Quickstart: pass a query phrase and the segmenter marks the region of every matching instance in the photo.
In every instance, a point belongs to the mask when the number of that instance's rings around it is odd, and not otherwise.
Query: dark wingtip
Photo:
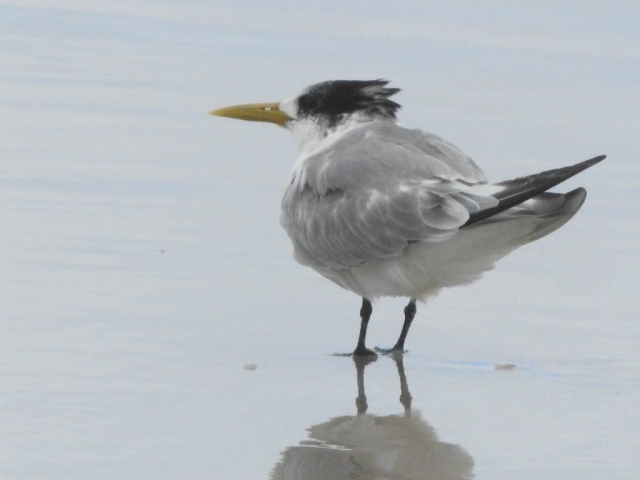
[[[467,226],[490,217],[519,204],[537,195],[546,191],[564,181],[600,162],[606,158],[606,155],[600,155],[590,159],[580,162],[571,166],[555,169],[497,184],[505,186],[510,185],[513,187],[508,188],[494,196],[500,201],[497,206],[486,209],[470,215],[469,219],[463,226]]]
[[[589,162],[590,166],[600,162],[606,158],[608,156],[603,154],[595,157],[591,159],[586,161],[587,162]]]
[[[605,159],[607,155],[600,155],[579,163],[567,168],[570,172],[564,179],[560,180],[563,181],[589,168]],[[562,170],[561,168],[557,170]]]

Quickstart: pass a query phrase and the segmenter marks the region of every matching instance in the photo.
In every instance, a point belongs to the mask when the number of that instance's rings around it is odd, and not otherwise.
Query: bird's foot
[[[403,355],[404,353],[408,353],[408,350],[405,350],[401,347],[395,346],[392,348],[386,348],[374,347],[375,351],[383,355]]]
[[[352,355],[354,357],[361,357],[366,356],[377,357],[377,356],[376,352],[372,350],[367,348],[363,345],[359,344],[353,352]]]

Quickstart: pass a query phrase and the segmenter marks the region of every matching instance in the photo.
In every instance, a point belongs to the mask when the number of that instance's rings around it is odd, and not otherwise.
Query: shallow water
[[[365,16],[331,3],[324,12],[282,2],[234,7],[205,3],[39,2],[2,2],[0,95],[0,269],[0,478],[226,478],[322,478],[635,479],[639,474],[640,330],[636,274],[640,266],[638,234],[640,118],[631,99],[638,98],[638,33],[629,20],[637,11],[602,12],[595,5],[577,13],[559,6],[548,12],[474,11],[460,18],[444,4],[413,18],[383,5]],[[566,184],[566,191],[582,184],[590,193],[582,211],[560,231],[511,255],[476,285],[444,292],[427,306],[420,304],[401,369],[393,359],[384,356],[360,371],[351,359],[332,355],[355,347],[360,300],[292,261],[288,239],[278,224],[280,196],[295,154],[287,133],[269,125],[226,121],[206,116],[208,110],[229,104],[284,99],[312,82],[330,78],[388,76],[401,88],[402,122],[436,131],[469,152],[494,180],[551,168],[607,152],[610,158]],[[376,302],[368,336],[371,345],[390,346],[400,330],[403,300]],[[476,26],[484,14],[492,16],[493,32]]]

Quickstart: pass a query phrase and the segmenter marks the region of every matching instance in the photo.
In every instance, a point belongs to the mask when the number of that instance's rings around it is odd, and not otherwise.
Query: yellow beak
[[[208,112],[212,115],[251,121],[268,122],[277,124],[282,126],[293,119],[279,109],[279,103],[260,103],[258,104],[249,104],[226,107]]]

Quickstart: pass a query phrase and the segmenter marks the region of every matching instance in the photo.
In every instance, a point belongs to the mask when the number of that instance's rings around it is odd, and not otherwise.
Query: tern
[[[586,189],[578,188],[567,193],[551,193],[547,190],[603,160],[603,155],[569,166],[491,184],[474,161],[452,144],[433,134],[399,126],[396,115],[401,106],[389,98],[401,90],[388,87],[388,80],[336,80],[319,83],[306,88],[298,97],[280,102],[238,105],[214,110],[209,114],[245,120],[273,123],[292,131],[299,154],[289,178],[282,202],[281,223],[293,242],[294,258],[340,286],[362,297],[360,332],[353,356],[377,355],[365,345],[368,324],[372,313],[372,301],[385,296],[408,297],[402,330],[394,347],[383,352],[403,353],[407,334],[416,313],[416,301],[425,301],[447,287],[470,284],[494,267],[496,262],[514,249],[543,237],[559,228],[574,216],[586,199]]]

